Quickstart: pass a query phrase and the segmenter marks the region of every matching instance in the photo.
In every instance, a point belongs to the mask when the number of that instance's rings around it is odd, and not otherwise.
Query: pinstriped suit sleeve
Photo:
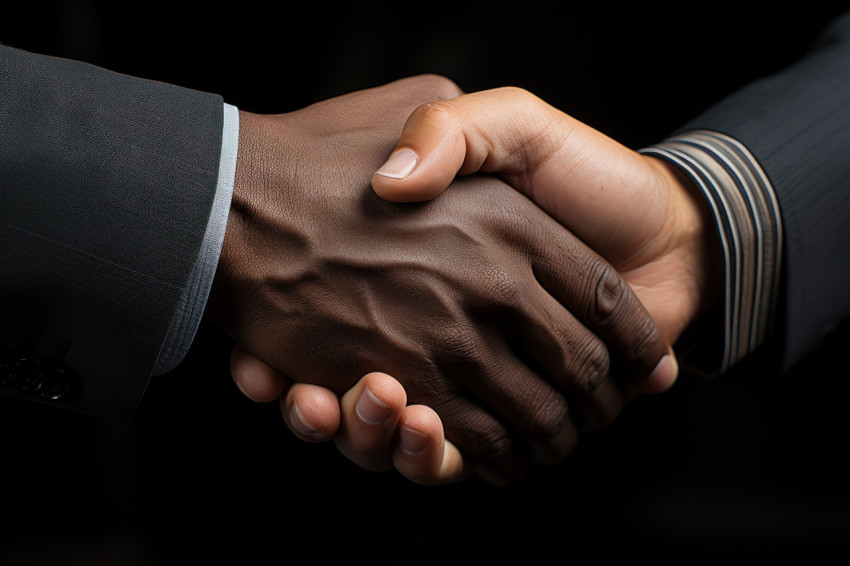
[[[199,256],[216,194],[222,144],[223,102],[219,96],[121,75],[88,64],[37,55],[0,45],[0,314],[0,390],[113,420],[125,421],[136,407],[156,363]],[[69,376],[67,389],[56,384]]]
[[[782,370],[786,370],[819,345],[830,331],[850,317],[850,12],[837,19],[824,33],[808,55],[780,73],[761,79],[726,98],[686,125],[679,134],[645,151],[676,162],[704,187],[707,195],[715,194],[713,206],[723,199],[752,203],[754,198],[776,203],[770,206],[730,207],[717,211],[718,227],[732,251],[726,250],[726,294],[725,357],[730,361],[724,368],[719,361],[714,370],[722,371],[748,355],[768,338],[754,326],[770,320]],[[757,307],[770,301],[771,292],[777,299],[775,312],[758,314]],[[760,232],[762,225],[775,228],[775,235]],[[775,261],[758,263],[778,251]],[[768,284],[770,294],[758,286]],[[730,340],[730,332],[740,332]],[[781,280],[781,293],[775,288]]]

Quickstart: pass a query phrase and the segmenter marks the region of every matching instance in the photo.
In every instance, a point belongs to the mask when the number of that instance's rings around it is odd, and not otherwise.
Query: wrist
[[[238,140],[233,186],[227,222],[218,263],[209,295],[207,310],[208,318],[220,326],[226,329],[232,325],[232,310],[229,306],[238,287],[234,280],[239,273],[244,271],[243,258],[245,228],[258,201],[256,193],[257,183],[253,181],[258,176],[257,169],[262,161],[256,151],[257,142],[256,135],[256,115],[240,110]]]
[[[679,238],[686,253],[688,270],[691,275],[690,287],[693,290],[687,307],[690,314],[687,321],[688,325],[692,324],[715,306],[721,298],[723,283],[723,256],[715,219],[708,201],[693,180],[680,168],[665,160],[652,158],[663,171],[673,204],[672,208],[676,211]]]
[[[696,130],[684,133],[641,151],[644,155],[654,155],[673,164],[687,175],[702,195],[714,226],[714,248],[721,259],[714,271],[723,278],[717,303],[722,335],[721,353],[714,362],[700,371],[716,375],[722,373],[764,343],[771,332],[778,294],[782,253],[782,236],[781,216],[771,183],[756,159],[743,144],[724,134],[707,130]]]
[[[716,304],[722,295],[723,283],[722,257],[710,208],[691,179],[673,164],[645,154],[643,158],[652,179],[652,187],[646,194],[655,204],[650,213],[643,221],[646,226],[653,226],[642,245],[639,236],[636,244],[639,250],[634,256],[636,260],[618,267],[625,269],[626,277],[670,344],[676,343],[682,334]]]

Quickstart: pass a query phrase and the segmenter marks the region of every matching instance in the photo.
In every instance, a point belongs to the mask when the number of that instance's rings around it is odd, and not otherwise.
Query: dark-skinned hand
[[[530,456],[543,463],[561,461],[574,447],[579,429],[593,429],[608,424],[670,349],[643,308],[615,269],[519,192],[491,176],[475,176],[456,181],[459,187],[430,202],[412,204],[383,201],[371,190],[371,177],[395,147],[406,117],[424,101],[457,96],[457,87],[445,79],[425,75],[338,97],[290,113],[271,116],[240,112],[239,152],[233,201],[224,244],[207,311],[209,316],[229,333],[240,348],[296,382],[320,385],[341,395],[368,372],[379,371],[395,376],[404,386],[409,402],[433,407],[443,421],[447,436],[493,484],[514,481],[524,470]]]

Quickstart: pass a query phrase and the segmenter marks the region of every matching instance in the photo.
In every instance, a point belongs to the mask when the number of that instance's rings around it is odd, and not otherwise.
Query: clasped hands
[[[231,213],[207,312],[235,341],[231,369],[236,383],[249,398],[264,402],[280,399],[284,419],[298,437],[316,442],[334,438],[341,452],[368,470],[397,469],[413,481],[429,485],[456,481],[475,473],[494,485],[516,481],[532,461],[548,465],[567,458],[582,431],[605,427],[636,395],[667,390],[678,372],[671,346],[687,326],[716,300],[712,245],[706,212],[686,180],[662,161],[635,153],[520,89],[508,88],[464,95],[449,79],[423,75],[327,100],[281,116],[240,113],[239,152]]]

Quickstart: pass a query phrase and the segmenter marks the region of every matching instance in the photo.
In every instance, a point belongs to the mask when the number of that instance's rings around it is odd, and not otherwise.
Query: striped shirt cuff
[[[721,308],[722,328],[722,354],[707,365],[701,364],[695,369],[707,375],[721,375],[765,342],[770,334],[777,305],[782,251],[782,230],[779,206],[770,182],[753,155],[737,140],[713,131],[695,130],[672,137],[658,144],[642,149],[640,153],[664,159],[676,165],[692,179],[703,193],[714,215],[721,245],[725,269]]]

